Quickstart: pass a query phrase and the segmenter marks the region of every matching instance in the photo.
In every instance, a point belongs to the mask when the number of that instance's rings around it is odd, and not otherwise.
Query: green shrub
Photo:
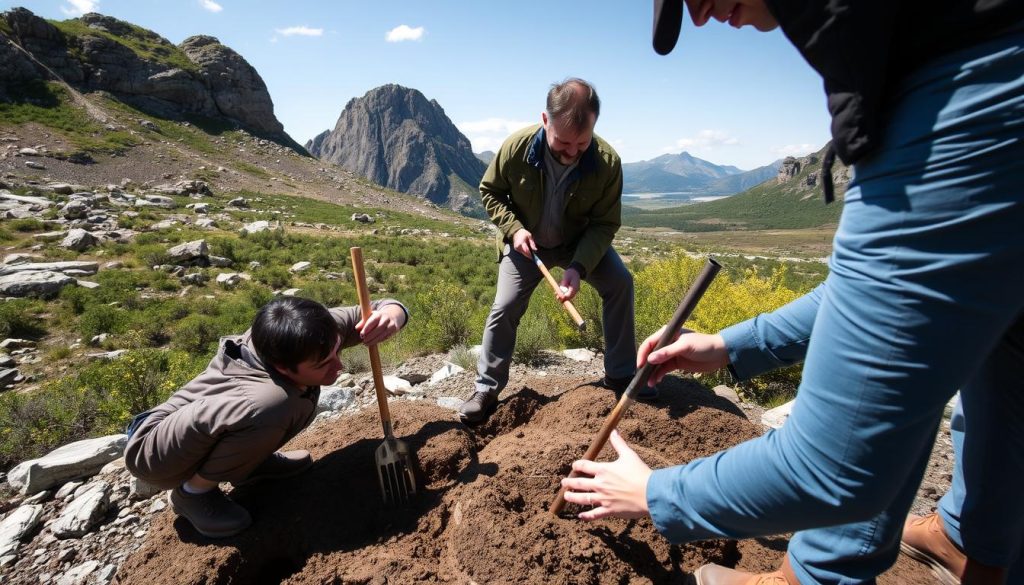
[[[439,282],[423,293],[417,294],[410,310],[412,319],[410,326],[410,336],[415,338],[421,351],[444,352],[458,345],[463,345],[470,340],[472,332],[471,320],[474,313],[473,303],[462,288],[450,282]]]
[[[232,332],[222,332],[215,319],[208,316],[195,314],[187,316],[176,324],[170,340],[173,348],[194,354],[204,354],[211,349],[212,345],[216,343],[221,336]]]
[[[43,310],[43,305],[38,301],[23,299],[17,299],[4,302],[0,301],[0,339],[11,337],[38,337],[45,332],[42,326],[42,321],[37,314]]]
[[[475,371],[477,364],[477,356],[473,354],[469,347],[462,345],[457,345],[448,352],[448,361],[463,368],[468,371]]]
[[[540,361],[544,350],[555,348],[555,339],[550,326],[550,320],[541,312],[530,308],[523,318],[518,328],[516,342],[513,354],[513,360],[520,363],[529,364],[534,364]]]
[[[755,270],[747,270],[736,282],[730,281],[725,271],[711,284],[685,326],[696,331],[712,333],[765,312],[770,312],[798,298],[801,294],[785,287],[786,269],[783,264],[768,277],[760,277]],[[635,273],[636,289],[636,317],[638,341],[642,341],[669,321],[679,303],[704,266],[705,260],[678,255],[652,263]],[[740,392],[758,402],[776,400],[787,392],[791,395],[799,384],[802,368],[797,366],[768,373],[738,385]],[[708,386],[733,382],[725,369],[716,373],[706,374],[699,379]]]
[[[0,469],[6,470],[18,462],[39,457],[64,444],[87,437],[95,422],[97,409],[97,397],[81,391],[76,388],[73,380],[69,378],[46,385],[37,392],[26,394],[18,392],[8,392],[0,395]]]
[[[78,330],[85,340],[102,333],[116,334],[124,332],[129,322],[128,315],[123,311],[108,305],[92,305],[83,312],[79,320]]]

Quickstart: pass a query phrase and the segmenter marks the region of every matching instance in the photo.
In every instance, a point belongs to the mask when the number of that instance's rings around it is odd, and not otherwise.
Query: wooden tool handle
[[[533,254],[533,259],[543,275],[552,288],[556,295],[561,293],[560,287],[540,258],[535,254]],[[573,305],[570,300],[566,300],[561,303],[581,330],[584,326],[584,320]]]
[[[655,350],[660,349],[669,343],[689,316],[721,268],[720,264],[710,257],[703,270],[680,303],[676,311],[656,345]],[[591,461],[595,460],[607,442],[611,433],[616,427],[632,403],[639,388],[646,384],[653,369],[653,364],[647,362],[635,375],[615,407],[606,419],[597,435],[587,450],[583,458]],[[560,514],[566,503],[564,496],[567,489],[562,486],[549,508],[549,512],[554,515]],[[568,477],[579,477],[579,473],[573,470]]]
[[[389,438],[392,434],[391,420],[387,396],[387,391],[383,380],[382,369],[378,347],[374,345],[367,346],[369,352],[370,362],[379,410],[385,433]],[[361,247],[351,247],[350,251],[353,267],[353,278],[357,287],[357,291],[363,322],[369,318],[372,312],[370,302],[368,289],[366,283],[362,252]]]

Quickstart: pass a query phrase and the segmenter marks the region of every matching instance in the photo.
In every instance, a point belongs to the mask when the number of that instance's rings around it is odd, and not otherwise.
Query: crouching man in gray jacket
[[[314,419],[321,386],[333,383],[341,370],[340,349],[361,343],[373,345],[393,336],[409,320],[406,308],[395,300],[374,301],[371,316],[363,324],[358,306],[329,309],[316,302],[287,296],[270,302],[259,310],[250,329],[241,335],[221,338],[220,348],[206,370],[157,407],[135,417],[129,427],[125,458],[128,470],[138,478],[170,491],[168,499],[175,512],[189,520],[199,533],[213,539],[237,534],[252,524],[250,514],[219,490],[219,483],[244,484],[296,475],[313,464],[308,450],[276,451]]]

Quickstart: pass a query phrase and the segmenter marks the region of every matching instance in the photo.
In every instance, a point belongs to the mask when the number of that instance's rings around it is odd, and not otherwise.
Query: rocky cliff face
[[[386,85],[370,91],[361,98],[351,100],[344,108],[334,129],[321,134],[306,144],[306,148],[315,156],[363,176],[376,183],[398,191],[421,196],[435,203],[472,215],[481,215],[476,189],[486,167],[472,152],[469,140],[457,129],[436,101],[429,100],[419,91],[396,85]]]
[[[174,119],[188,114],[230,120],[246,130],[280,141],[294,144],[274,115],[272,102],[265,84],[255,69],[238,54],[212,37],[195,35],[176,46],[154,33],[113,18],[93,13],[55,25],[22,8],[15,8],[0,15],[0,98],[6,86],[38,80],[60,80],[81,91],[107,91],[119,99],[158,116]]]
[[[776,178],[777,184],[781,185],[793,182],[795,187],[802,190],[811,190],[818,186],[821,170],[821,161],[824,155],[824,147],[818,152],[802,157],[785,157],[780,166]],[[847,184],[852,176],[851,169],[845,165],[837,158],[834,163],[832,170],[833,184],[836,188],[838,193],[843,193]]]

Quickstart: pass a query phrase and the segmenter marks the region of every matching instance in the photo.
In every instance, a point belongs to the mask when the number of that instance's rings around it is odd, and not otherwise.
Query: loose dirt
[[[583,453],[614,404],[614,397],[605,389],[580,384],[577,377],[550,377],[507,389],[496,413],[483,426],[468,428],[458,422],[451,411],[422,402],[397,401],[391,406],[396,432],[418,455],[419,493],[410,508],[394,509],[382,504],[373,457],[382,436],[377,412],[370,408],[298,436],[289,447],[310,449],[316,461],[312,469],[300,477],[235,489],[231,496],[253,513],[254,525],[238,537],[217,541],[202,537],[170,511],[155,520],[143,546],[122,564],[117,577],[119,584],[181,584],[466,583],[636,584],[649,583],[685,583],[700,565],[711,561],[752,571],[773,570],[781,561],[788,541],[783,537],[670,545],[647,520],[610,520],[586,523],[575,518],[572,504],[561,518],[551,517],[546,510],[571,462]],[[635,404],[619,425],[620,432],[650,466],[661,467],[704,456],[760,434],[761,426],[750,422],[736,406],[690,380],[672,378],[660,405]],[[925,584],[933,581],[923,567],[902,558],[878,583]],[[608,446],[602,459],[615,457]]]

